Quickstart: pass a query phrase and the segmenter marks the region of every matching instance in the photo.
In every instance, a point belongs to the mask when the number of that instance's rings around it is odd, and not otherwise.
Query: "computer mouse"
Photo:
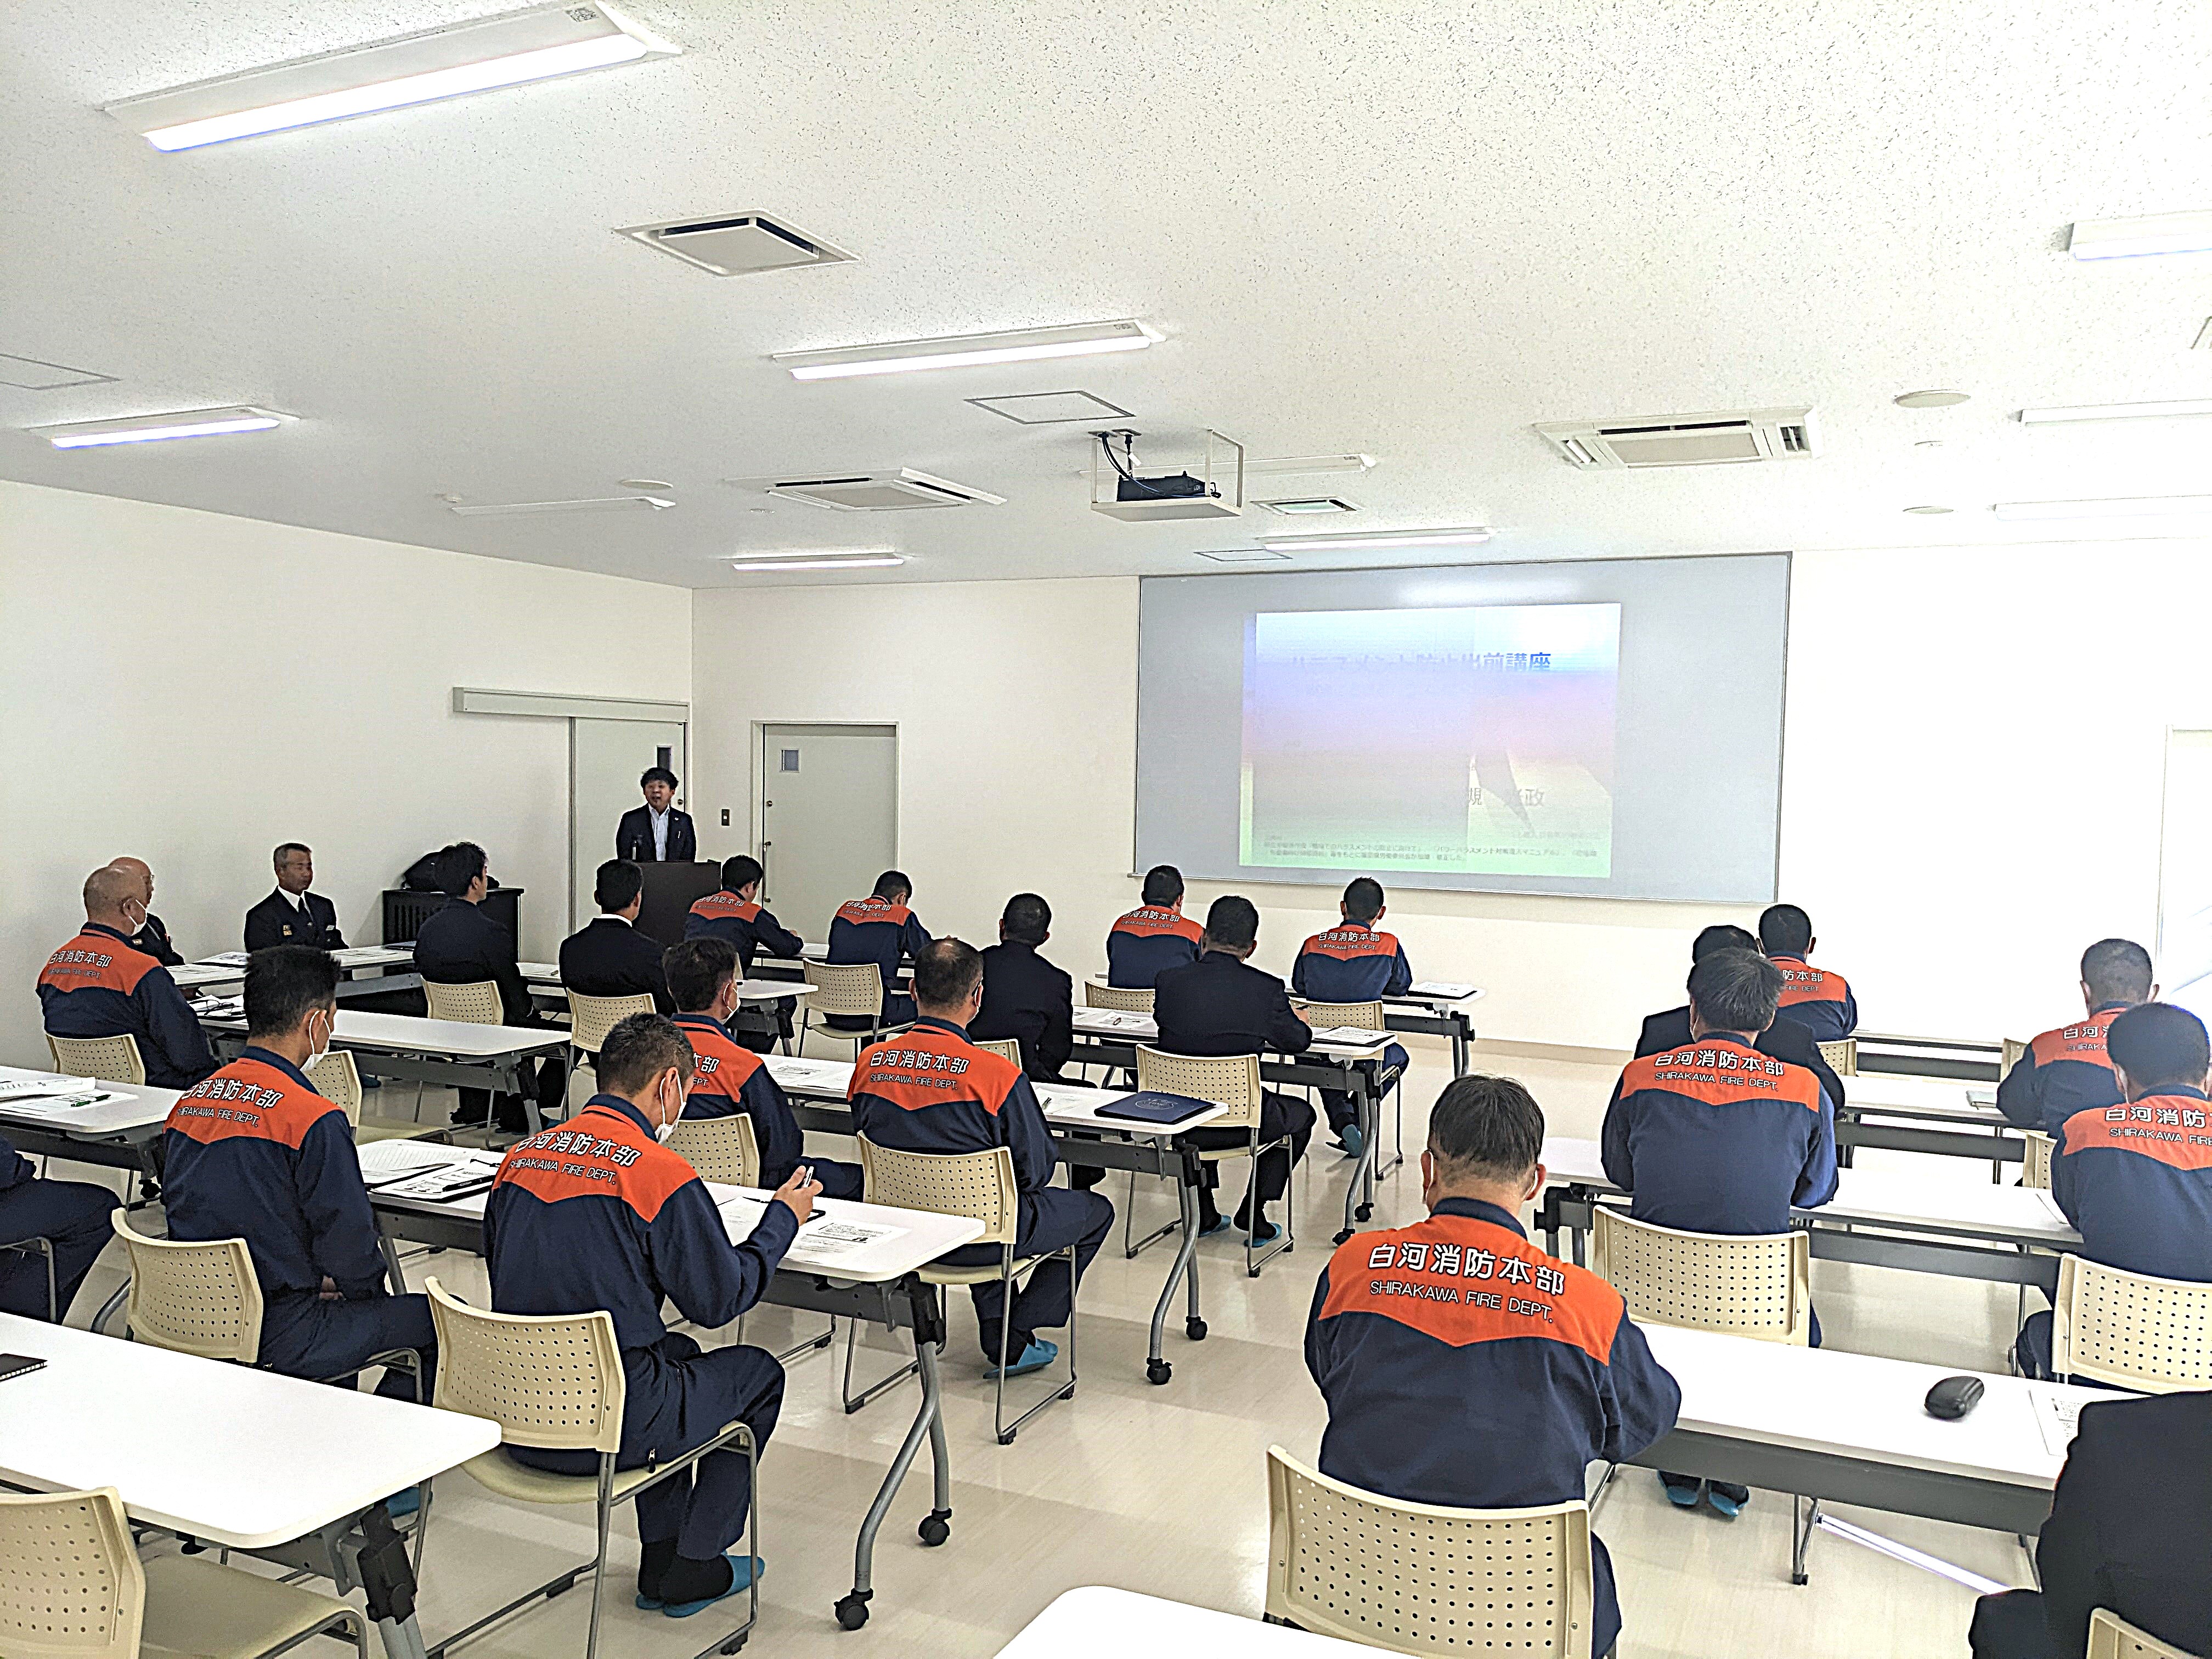
[[[1980,1401],[1984,1392],[1984,1384],[1980,1378],[1967,1374],[1943,1378],[1932,1386],[1925,1398],[1925,1409],[1929,1415],[1943,1419],[1958,1419],[1968,1414]]]

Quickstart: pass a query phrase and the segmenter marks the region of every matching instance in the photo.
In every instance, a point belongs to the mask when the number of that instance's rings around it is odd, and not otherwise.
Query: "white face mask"
[[[325,1025],[320,1047],[312,1048],[301,1070],[310,1070],[328,1056],[334,1024],[334,1018],[325,1015]],[[314,1016],[310,1014],[308,1028],[311,1045],[315,1040],[312,1035]]]
[[[670,1139],[676,1126],[676,1121],[680,1119],[684,1103],[682,1094],[679,1089],[677,1109],[677,1118],[658,1125],[653,1131],[658,1141],[665,1143]],[[657,1109],[665,1109],[665,1103],[656,1102]]]
[[[673,1122],[659,1124],[654,1131],[656,1140],[664,1143],[670,1139],[676,1126]]]

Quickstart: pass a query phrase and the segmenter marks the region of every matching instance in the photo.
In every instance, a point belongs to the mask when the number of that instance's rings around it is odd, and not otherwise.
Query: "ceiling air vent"
[[[853,255],[759,212],[744,213],[620,228],[617,233],[714,276],[734,276],[852,261]]]
[[[821,478],[775,481],[767,486],[768,493],[786,499],[844,511],[882,511],[955,507],[973,503],[1002,504],[1006,498],[908,468],[894,471],[857,474]]]
[[[1756,462],[1805,457],[1816,453],[1809,407],[1632,418],[1607,422],[1546,422],[1534,428],[1571,465],[1583,470],[1623,470]]]

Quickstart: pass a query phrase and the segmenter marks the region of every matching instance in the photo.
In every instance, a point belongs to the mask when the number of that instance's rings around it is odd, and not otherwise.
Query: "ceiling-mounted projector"
[[[1091,434],[1097,446],[1092,465],[1091,510],[1123,521],[1137,523],[1237,517],[1243,507],[1244,447],[1208,429],[1203,460],[1196,472],[1185,469],[1146,474],[1140,470],[1133,447],[1139,433],[1125,428],[1098,431]]]

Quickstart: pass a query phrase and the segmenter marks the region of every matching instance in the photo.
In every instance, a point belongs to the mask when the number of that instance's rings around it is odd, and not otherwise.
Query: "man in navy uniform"
[[[1176,866],[1164,864],[1149,870],[1143,881],[1140,907],[1116,919],[1107,938],[1109,986],[1125,988],[1150,988],[1161,971],[1195,962],[1200,948],[1201,927],[1180,911],[1185,884]]]
[[[154,876],[149,866],[143,860],[131,856],[112,860],[110,866],[124,872],[136,880],[142,914],[140,922],[130,939],[134,949],[152,957],[164,968],[181,965],[185,959],[174,946],[165,924],[149,908],[154,891]]]
[[[1208,908],[1201,954],[1194,963],[1161,973],[1155,985],[1155,1018],[1161,1048],[1172,1053],[1196,1055],[1297,1054],[1312,1045],[1312,1030],[1292,1010],[1282,980],[1248,965],[1256,945],[1258,917],[1255,907],[1240,896],[1223,896]],[[1290,1146],[1263,1152],[1234,1224],[1257,1243],[1272,1243],[1280,1231],[1265,1218],[1265,1206],[1283,1194],[1295,1162],[1304,1156],[1314,1127],[1313,1108],[1300,1098],[1267,1091],[1263,1097],[1258,1133],[1261,1145],[1288,1136]],[[1221,1150],[1249,1143],[1245,1128],[1188,1131],[1188,1139],[1204,1149]],[[1214,1163],[1206,1163],[1206,1183],[1198,1190],[1202,1233],[1225,1230],[1213,1197]]]
[[[894,870],[879,874],[871,896],[841,905],[829,928],[826,960],[832,964],[875,963],[884,984],[881,1023],[889,1025],[904,1024],[916,1018],[915,999],[890,988],[902,961],[915,959],[931,938],[908,906],[913,884],[903,872]],[[832,1029],[844,1030],[866,1030],[871,1023],[860,1017],[827,1016],[824,1022]]]
[[[1059,1082],[1073,1047],[1073,988],[1070,975],[1045,960],[1038,952],[1049,938],[1051,911],[1046,901],[1036,893],[1020,893],[1008,899],[1000,925],[1000,943],[980,952],[983,970],[982,1006],[969,1029],[977,1039],[1015,1039],[1018,1043],[1024,1071],[1034,1081]]]
[[[637,862],[696,860],[697,855],[696,828],[691,816],[672,805],[679,781],[670,769],[656,765],[642,773],[640,782],[646,804],[626,812],[619,822],[615,845],[616,857]]]
[[[1019,1198],[1017,1258],[1076,1249],[1073,1274],[1064,1259],[1046,1261],[1035,1270],[1008,1310],[998,1279],[971,1286],[983,1351],[995,1375],[1003,1348],[1008,1377],[1042,1369],[1057,1356],[1057,1346],[1036,1334],[1068,1322],[1079,1280],[1110,1231],[1114,1209],[1101,1194],[1049,1186],[1056,1157],[1038,1101],[1020,1066],[969,1042],[968,1026],[981,1004],[983,970],[975,949],[949,937],[926,945],[915,958],[914,988],[920,1016],[913,1029],[865,1049],[854,1069],[849,1090],[855,1133],[880,1146],[924,1154],[958,1154],[1009,1147]],[[996,1266],[999,1246],[964,1246],[942,1259],[952,1267]]]
[[[1403,994],[1413,982],[1409,963],[1399,940],[1373,925],[1385,914],[1384,894],[1378,881],[1361,877],[1348,884],[1340,903],[1340,925],[1306,939],[1294,963],[1291,984],[1294,994],[1321,1002],[1358,1003]],[[1346,1156],[1358,1157],[1364,1146],[1354,1097],[1347,1091],[1323,1090],[1320,1094],[1330,1125]],[[1386,1079],[1394,1072],[1401,1077],[1409,1061],[1406,1050],[1394,1042],[1385,1049],[1381,1067]]]
[[[300,843],[285,843],[274,849],[273,862],[276,885],[274,891],[245,913],[244,948],[250,952],[286,943],[325,950],[345,949],[333,902],[310,890],[314,876],[311,849]]]
[[[143,883],[136,874],[111,865],[87,878],[82,894],[87,921],[78,934],[52,953],[36,982],[46,1033],[54,1036],[90,1038],[129,1035],[135,1040],[149,1086],[186,1089],[213,1073],[216,1064],[191,1009],[164,966],[128,942],[147,922]]]
[[[1631,1061],[1616,1085],[1601,1130],[1602,1161],[1608,1180],[1632,1193],[1632,1218],[1678,1231],[1725,1235],[1778,1234],[1790,1230],[1792,1210],[1824,1205],[1835,1195],[1838,1170],[1832,1106],[1812,1072],[1758,1052],[1753,1041],[1776,1018],[1784,975],[1774,962],[1748,950],[1715,950],[1693,965],[1689,979],[1692,1045]],[[1680,1508],[1695,1508],[1703,1495],[1722,1516],[1733,1518],[1749,1498],[1747,1487],[1662,1472],[1667,1495]],[[1817,1316],[1811,1322],[1810,1341],[1820,1345]]]
[[[501,999],[502,1024],[544,1029],[519,968],[516,941],[505,926],[481,908],[489,888],[489,860],[482,847],[464,841],[447,848],[438,857],[439,878],[447,902],[424,920],[415,942],[415,966],[426,981],[447,985],[495,981]],[[557,1060],[523,1061],[520,1073],[526,1087],[534,1088],[543,1115],[558,1118],[565,1103],[566,1069]],[[482,1125],[492,1113],[489,1091],[460,1088],[453,1121],[464,1125]],[[496,1101],[496,1127],[509,1133],[526,1130],[529,1122],[520,1096],[502,1093]]]
[[[2106,1044],[2124,1102],[2080,1109],[2062,1124],[2051,1163],[2051,1197],[2083,1239],[2078,1255],[2100,1264],[2147,1276],[2196,1282],[2212,1280],[2212,1107],[2206,1100],[2212,1056],[2204,1024],[2186,1008],[2148,1002],[2121,1012],[2109,1025]],[[2051,1376],[2051,1312],[2033,1314],[2021,1331],[2015,1352],[2022,1370],[2034,1377]]]
[[[758,955],[798,960],[805,946],[800,936],[783,927],[775,915],[757,902],[765,872],[757,860],[742,854],[722,861],[720,890],[695,902],[686,915],[684,939],[722,938],[737,948],[742,977],[750,976],[753,963]],[[731,1036],[742,1045],[761,1053],[772,1049],[777,1039],[792,1036],[794,1000],[785,997],[769,1006],[744,1008],[730,1024]]]
[[[2157,1000],[2149,953],[2133,941],[2114,938],[2098,941],[2085,951],[2080,963],[2080,986],[2087,1017],[2039,1035],[1998,1085],[1996,1102],[2008,1121],[2021,1127],[2053,1135],[2076,1110],[2122,1103],[2124,1097],[2106,1048],[2108,1030],[2118,1015],[2130,1007]]]
[[[596,872],[594,897],[601,915],[562,943],[558,956],[559,974],[564,988],[590,997],[652,996],[656,1011],[668,1015],[676,1012],[663,968],[663,947],[636,931],[635,923],[642,904],[642,873],[636,863],[616,859],[602,864]]]
[[[425,1297],[389,1293],[386,1263],[346,1114],[309,1084],[304,1073],[327,1051],[336,1014],[337,966],[327,953],[305,946],[279,945],[255,954],[244,982],[248,1044],[239,1057],[179,1097],[164,1135],[164,1199],[169,1237],[186,1242],[245,1238],[264,1299],[258,1364],[286,1375],[321,1381],[350,1377],[376,1355],[411,1348],[429,1362],[435,1335]],[[416,1400],[416,1378],[388,1369],[377,1392]],[[419,1399],[432,1397],[427,1370]]]
[[[1762,951],[1783,972],[1784,986],[1778,1006],[1779,1016],[1801,1023],[1818,1042],[1836,1042],[1853,1035],[1859,1019],[1856,1000],[1843,976],[1829,969],[1812,968],[1808,960],[1817,943],[1807,912],[1794,905],[1776,903],[1759,916],[1758,929]]]
[[[40,1178],[32,1163],[0,1137],[0,1311],[44,1321],[65,1317],[78,1291],[112,1234],[111,1215],[121,1200],[104,1186]],[[33,1249],[9,1249],[5,1246],[45,1238],[52,1256]]]
[[[664,1298],[685,1319],[709,1331],[728,1326],[760,1301],[819,1191],[803,1165],[778,1189],[745,1243],[734,1245],[704,1183],[683,1158],[658,1142],[681,1116],[696,1069],[686,1035],[661,1015],[636,1014],[617,1024],[600,1049],[597,1094],[572,1121],[521,1140],[507,1151],[487,1206],[483,1234],[495,1311],[531,1316],[610,1313],[627,1381],[617,1469],[637,1469],[679,1455],[743,1420],[763,1452],[780,1413],[785,1376],[773,1356],[738,1344],[708,1350],[662,1322]],[[750,1475],[741,1454],[726,1449],[640,1492],[635,1502],[641,1546],[637,1605],[682,1618],[750,1586],[763,1567],[760,1559],[724,1553],[743,1536]],[[505,1454],[526,1465],[569,1475],[596,1473],[597,1453],[507,1447]]]
[[[696,1070],[684,1117],[694,1119],[743,1115],[750,1119],[762,1165],[759,1185],[780,1187],[805,1158],[803,1137],[787,1098],[757,1054],[735,1042],[726,1024],[736,1006],[735,987],[740,970],[735,947],[720,938],[687,939],[665,953],[667,981],[679,1012],[674,1018],[693,1048]],[[855,1200],[862,1196],[862,1172],[857,1164],[823,1159],[807,1160],[824,1195]]]
[[[1305,1341],[1306,1363],[1329,1408],[1318,1462],[1322,1474],[1370,1492],[1405,1501],[1449,1507],[1520,1508],[1581,1499],[1589,1462],[1622,1462],[1644,1451],[1674,1425],[1681,1398],[1674,1378],[1656,1362],[1616,1290],[1593,1273],[1553,1259],[1528,1241],[1518,1214],[1542,1188],[1543,1114],[1524,1087],[1511,1079],[1470,1075],[1449,1084],[1434,1107],[1421,1165],[1427,1219],[1407,1227],[1360,1233],[1338,1248],[1316,1284]],[[1595,1597],[1589,1653],[1609,1653],[1621,1625],[1611,1564],[1602,1540],[1591,1537]]]
[[[1845,1100],[1841,1081],[1821,1054],[1818,1044],[1806,1027],[1794,1021],[1778,1018],[1754,1039],[1758,1052],[1813,1071],[1832,1103],[1840,1109]],[[1645,1018],[1633,1054],[1638,1058],[1679,1048],[1691,1042],[1690,1010],[1686,1004]],[[1723,949],[1758,950],[1757,939],[1751,933],[1737,926],[1721,924],[1704,928],[1694,939],[1692,949],[1692,965],[1714,951]]]

